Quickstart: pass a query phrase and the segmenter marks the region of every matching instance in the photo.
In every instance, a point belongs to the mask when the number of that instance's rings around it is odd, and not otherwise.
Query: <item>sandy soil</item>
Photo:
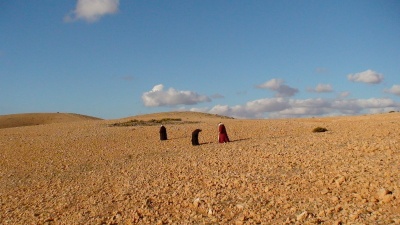
[[[118,120],[85,120],[0,129],[0,224],[400,224],[400,113],[343,117],[267,120],[245,120],[224,118],[198,113],[184,113],[180,112],[146,115]],[[159,141],[159,126],[109,127],[113,123],[125,121],[134,118],[143,119],[176,118],[199,123],[166,124],[169,141]],[[217,122],[224,122],[231,142],[224,144],[217,143]],[[197,128],[204,130],[199,135],[201,146],[191,146],[191,132]],[[313,133],[312,129],[319,126],[329,129],[323,133]]]
[[[0,115],[0,129],[5,128],[17,127],[24,126],[30,126],[48,124],[54,123],[71,122],[90,120],[101,120],[98,118],[78,114],[68,113],[27,113],[25,114],[20,114]]]

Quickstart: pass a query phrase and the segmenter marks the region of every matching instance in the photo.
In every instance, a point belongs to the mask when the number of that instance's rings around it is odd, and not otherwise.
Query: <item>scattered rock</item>
[[[308,212],[306,211],[302,212],[301,214],[297,215],[296,219],[298,220],[296,221],[303,221],[307,218],[308,214]]]
[[[128,127],[109,127],[110,121],[91,121],[83,123],[43,125],[8,129],[0,129],[0,148],[1,152],[0,175],[0,210],[7,213],[1,215],[0,224],[170,224],[286,224],[339,224],[397,224],[400,217],[400,201],[398,183],[400,179],[398,163],[400,159],[399,124],[400,114],[386,114],[349,117],[337,117],[306,119],[230,120],[226,124],[232,142],[226,145],[217,144],[215,124],[219,121],[191,117],[186,120],[202,122],[172,124],[168,128],[169,141],[159,142],[157,127],[146,126]],[[201,127],[203,131],[200,137],[200,148],[192,148],[188,132]],[[308,132],[317,123],[329,127],[329,135],[314,135]]]

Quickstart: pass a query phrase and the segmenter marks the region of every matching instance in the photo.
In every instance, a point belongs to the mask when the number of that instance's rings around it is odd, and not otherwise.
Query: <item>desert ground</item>
[[[103,120],[81,115],[64,113],[8,115],[0,117],[0,224],[221,224],[400,224],[400,113],[396,112],[369,115],[292,119],[236,119],[208,114],[189,112],[168,112],[142,115],[114,120]],[[116,126],[131,120],[159,120],[174,117],[173,123],[165,122],[169,140],[159,141],[159,125],[141,124],[126,126]],[[231,142],[223,144],[217,143],[219,121],[225,124]],[[199,138],[200,146],[191,146],[191,132],[196,128],[202,129]],[[315,127],[327,128],[327,132],[312,132]]]

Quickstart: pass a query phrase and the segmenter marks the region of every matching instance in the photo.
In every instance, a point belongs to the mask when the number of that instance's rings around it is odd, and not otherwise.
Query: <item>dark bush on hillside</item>
[[[325,128],[319,127],[315,127],[317,128],[314,128],[312,132],[316,133],[317,132],[324,132],[329,131]]]
[[[198,122],[188,121],[182,121],[182,119],[178,118],[163,118],[161,119],[151,119],[147,121],[140,120],[134,119],[129,121],[116,123],[109,125],[110,126],[151,126],[163,124],[179,124],[192,123],[196,123]]]

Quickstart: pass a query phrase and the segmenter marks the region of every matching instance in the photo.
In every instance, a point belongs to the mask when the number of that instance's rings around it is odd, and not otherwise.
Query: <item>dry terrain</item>
[[[201,113],[177,112],[144,115],[116,120],[102,120],[81,116],[68,120],[71,114],[59,114],[55,122],[37,118],[44,115],[27,114],[7,116],[13,125],[6,125],[5,116],[0,116],[0,205],[0,224],[327,224],[400,224],[400,113],[396,112],[383,114],[324,118],[247,120],[236,119]],[[131,120],[160,120],[166,118],[182,119],[172,123],[165,121],[169,141],[159,141],[159,125],[113,126]],[[217,122],[224,122],[231,142],[224,144],[217,143]],[[203,129],[199,136],[200,146],[191,146],[191,132],[197,128]],[[323,127],[329,131],[318,133],[311,132],[315,127]],[[19,122],[36,120],[26,125]],[[48,115],[49,120],[55,115]]]
[[[100,120],[97,118],[83,115],[68,113],[28,113],[24,114],[18,114],[4,115],[0,116],[0,129],[5,128],[25,126],[30,126],[47,124],[54,123],[70,122],[88,120]]]

